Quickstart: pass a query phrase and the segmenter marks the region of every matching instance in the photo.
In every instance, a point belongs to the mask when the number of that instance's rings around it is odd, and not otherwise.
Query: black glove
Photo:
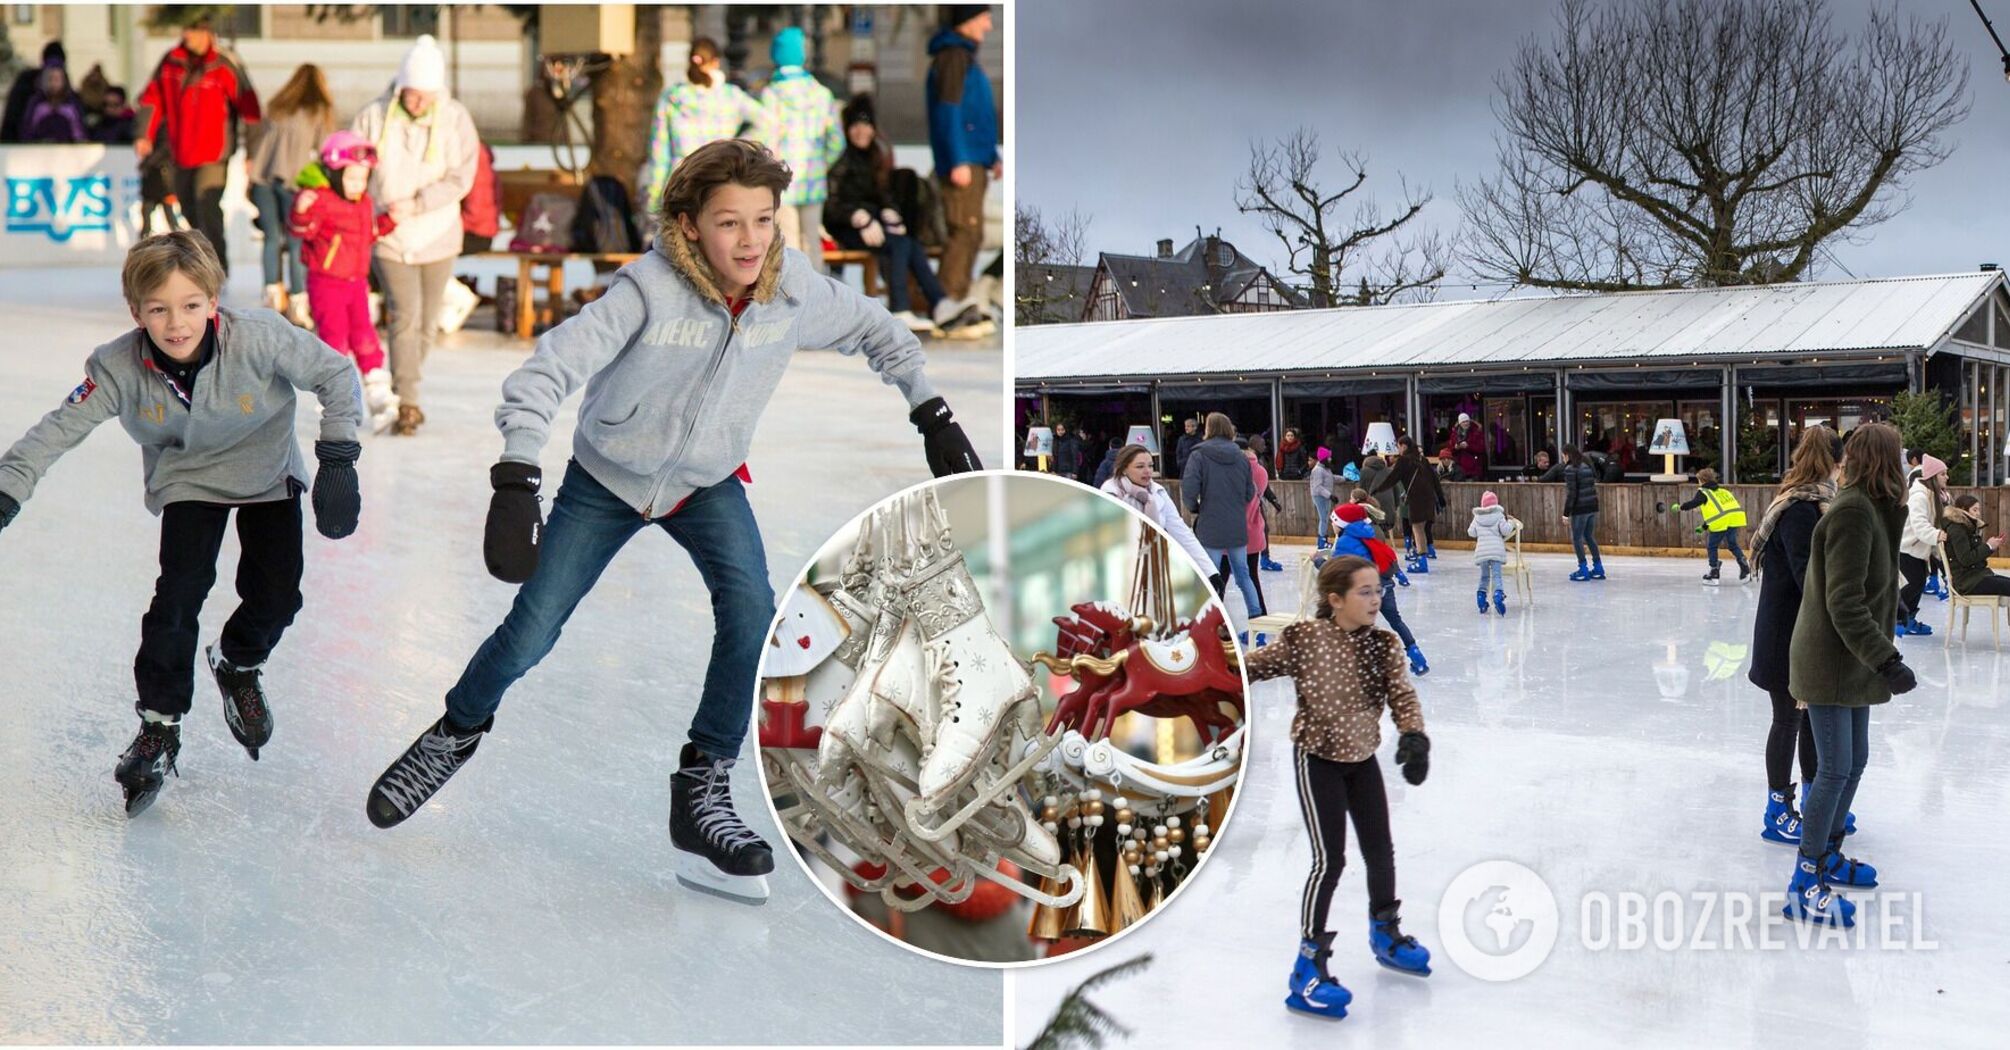
[[[1913,671],[1904,664],[1901,654],[1895,653],[1875,670],[1883,678],[1891,693],[1895,695],[1907,693],[1914,689],[1917,684]]]
[[[1429,767],[1428,757],[1430,746],[1429,738],[1421,732],[1405,732],[1400,736],[1394,759],[1402,769],[1404,778],[1410,785],[1420,785],[1426,780]]]
[[[488,572],[501,581],[519,584],[529,580],[537,566],[542,527],[540,509],[541,470],[537,466],[504,460],[492,466],[490,473],[493,493],[486,521],[484,541],[484,556]]]
[[[1218,572],[1210,575],[1209,582],[1210,587],[1215,594],[1219,596],[1225,596],[1226,581],[1222,574]]]
[[[943,398],[936,397],[914,408],[909,417],[923,437],[929,467],[936,477],[981,470],[982,465],[973,447],[953,417]]]
[[[10,496],[0,493],[0,531],[4,529],[15,517],[19,512],[20,504]]]
[[[354,465],[360,455],[361,446],[358,442],[319,440],[314,447],[319,467],[312,487],[311,500],[317,531],[329,539],[340,539],[351,535],[357,527],[360,513],[360,488]]]

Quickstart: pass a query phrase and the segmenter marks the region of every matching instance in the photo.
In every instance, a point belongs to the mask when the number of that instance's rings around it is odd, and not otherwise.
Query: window
[[[1645,451],[1651,440],[1651,429],[1656,420],[1671,417],[1675,405],[1668,401],[1642,401],[1638,402],[1580,402],[1577,413],[1580,448],[1588,452],[1595,451],[1611,456],[1625,473],[1646,473],[1653,467]]]
[[[1740,431],[1735,449],[1737,459],[1736,482],[1748,484],[1776,483],[1784,472],[1785,460],[1781,435],[1783,416],[1779,400],[1770,398],[1760,399],[1755,398],[1740,406]]]
[[[380,9],[382,22],[381,35],[386,38],[414,38],[423,34],[439,34],[440,10],[437,5],[383,5]]]
[[[1477,418],[1481,422],[1486,443],[1485,464],[1490,469],[1521,467],[1530,460],[1529,451],[1532,446],[1528,426],[1527,398],[1516,396],[1485,398],[1482,412]]]
[[[1686,401],[1678,403],[1677,416],[1682,422],[1690,452],[1689,456],[1678,458],[1678,469],[1692,473],[1705,467],[1717,468],[1722,476],[1721,461],[1721,404],[1715,400],[1702,401]]]
[[[217,37],[225,41],[233,41],[241,39],[257,39],[263,37],[262,20],[263,7],[255,5],[235,5],[217,8],[211,17],[212,27]]]

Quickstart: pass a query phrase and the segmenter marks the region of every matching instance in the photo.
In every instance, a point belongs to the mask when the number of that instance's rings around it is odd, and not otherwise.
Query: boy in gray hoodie
[[[974,451],[923,373],[924,358],[915,336],[876,303],[819,274],[775,232],[774,214],[792,173],[766,147],[746,140],[721,140],[695,150],[674,169],[661,200],[657,248],[619,271],[605,295],[541,338],[531,359],[505,380],[496,419],[505,448],[494,468],[484,551],[492,575],[523,585],[506,620],[480,648],[446,698],[445,711],[378,780],[366,804],[371,821],[385,829],[408,819],[472,756],[507,688],[550,652],[567,618],[628,538],[654,524],[690,553],[710,593],[716,630],[700,704],[672,779],[671,833],[682,882],[731,896],[764,900],[773,855],[733,811],[727,779],[748,729],[759,657],[774,607],[762,541],[743,487],[754,428],[794,352],[805,347],[859,354],[906,397],[935,475],[982,469]],[[583,384],[585,389],[569,463],[546,532],[539,517],[540,455],[561,402]]]
[[[87,358],[84,382],[0,458],[0,529],[8,525],[57,459],[114,416],[141,447],[146,507],[161,518],[160,573],[134,665],[141,729],[115,768],[130,817],[148,807],[176,765],[180,719],[191,707],[199,612],[215,577],[215,561],[233,510],[242,550],[236,584],[241,603],[206,652],[232,733],[255,761],[272,732],[272,718],[260,681],[261,666],[301,606],[302,518],[299,497],[310,481],[294,432],[295,389],[313,389],[323,409],[311,495],[318,531],[334,540],[354,532],[360,509],[356,433],[363,416],[360,385],[350,360],[273,311],[220,309],[217,298],[225,273],[206,239],[198,232],[178,231],[146,238],[129,250],[121,279],[136,328],[99,347]]]

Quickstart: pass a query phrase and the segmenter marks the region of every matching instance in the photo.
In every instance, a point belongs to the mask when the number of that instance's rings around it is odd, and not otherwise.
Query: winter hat
[[[1483,493],[1479,502],[1479,506],[1483,508],[1499,506],[1499,501],[1495,492],[1490,490]]]
[[[1365,520],[1366,516],[1365,508],[1358,504],[1350,503],[1343,503],[1335,508],[1333,515],[1340,520],[1349,524]]]
[[[432,35],[420,35],[402,60],[395,82],[396,88],[435,92],[443,91],[446,86],[446,65],[444,55]]]
[[[66,66],[66,53],[61,41],[52,41],[45,45],[41,53],[42,57],[41,68],[56,67],[60,68]]]
[[[955,28],[989,11],[989,5],[981,4],[961,4],[959,5],[946,5],[944,27]]]
[[[1930,454],[1922,456],[1922,465],[1921,470],[1923,479],[1931,479],[1947,471],[1947,464]]]
[[[1471,417],[1468,413],[1462,412],[1457,415],[1457,423],[1462,424],[1471,422]]]
[[[1329,461],[1332,457],[1331,451],[1327,447],[1321,446],[1316,451],[1315,456],[1317,460],[1322,462]]]
[[[791,26],[777,32],[771,43],[770,56],[776,67],[804,66],[806,58],[806,47],[804,33],[800,28]]]
[[[842,126],[848,128],[856,124],[876,125],[875,107],[872,98],[869,94],[861,93],[852,97],[841,110]]]

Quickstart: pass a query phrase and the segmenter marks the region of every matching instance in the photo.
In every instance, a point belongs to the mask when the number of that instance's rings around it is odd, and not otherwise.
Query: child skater
[[[1376,535],[1376,530],[1367,519],[1370,507],[1357,503],[1346,503],[1336,508],[1332,516],[1336,531],[1333,554],[1358,556],[1374,565],[1381,575],[1382,593],[1379,610],[1403,643],[1412,674],[1421,677],[1429,673],[1429,667],[1414,636],[1401,615],[1395,596],[1396,579],[1401,573],[1394,549]]]
[[[397,225],[389,214],[376,214],[367,187],[378,158],[374,146],[353,131],[342,130],[332,133],[320,146],[319,158],[300,172],[295,182],[299,189],[289,221],[292,233],[300,239],[307,268],[307,298],[316,333],[327,344],[352,358],[360,373],[374,432],[383,431],[396,419],[399,404],[369,310],[368,275],[374,242]]]
[[[1252,652],[1245,665],[1251,682],[1289,676],[1297,689],[1297,707],[1290,729],[1301,812],[1312,842],[1313,863],[1301,900],[1301,943],[1285,1003],[1289,1009],[1334,1018],[1344,1017],[1352,994],[1329,974],[1327,964],[1335,934],[1326,927],[1332,896],[1343,867],[1346,823],[1351,817],[1367,870],[1371,948],[1379,964],[1409,974],[1429,976],[1429,951],[1401,931],[1387,801],[1376,751],[1380,742],[1378,723],[1386,706],[1400,733],[1395,759],[1408,783],[1420,786],[1428,772],[1429,743],[1415,689],[1406,677],[1402,652],[1394,635],[1373,626],[1384,588],[1375,566],[1359,557],[1340,556],[1327,561],[1316,578],[1322,600],[1315,619],[1289,625],[1277,642]]]
[[[123,290],[136,327],[91,352],[82,384],[0,458],[0,529],[10,522],[56,460],[113,417],[141,447],[145,506],[160,518],[160,571],[151,605],[142,620],[134,669],[140,730],[115,767],[129,818],[149,806],[177,764],[180,719],[190,710],[200,610],[215,578],[215,561],[234,510],[241,551],[236,583],[240,603],[206,653],[230,729],[254,761],[271,736],[274,721],[260,680],[262,666],[302,604],[302,516],[299,499],[311,479],[294,433],[296,388],[314,391],[322,407],[311,496],[317,530],[332,540],[348,536],[356,528],[361,502],[354,465],[363,404],[348,360],[272,310],[219,308],[223,267],[200,232],[176,231],[145,238],[128,251],[122,273]]]
[[[1360,506],[1366,517],[1372,524],[1377,537],[1393,548],[1390,516],[1377,498],[1370,495],[1365,488],[1356,487],[1351,489],[1347,502]],[[1388,574],[1393,576],[1398,587],[1410,587],[1410,582],[1399,560],[1388,569]],[[1351,471],[1355,465],[1349,464],[1347,469]]]
[[[381,776],[368,796],[367,815],[383,829],[409,818],[473,755],[507,688],[549,654],[566,620],[627,540],[653,524],[688,551],[709,591],[716,629],[700,703],[673,775],[670,829],[680,880],[696,888],[746,900],[763,901],[773,854],[732,809],[728,776],[748,730],[758,662],[774,607],[763,543],[746,495],[746,460],[760,415],[797,349],[818,347],[865,355],[871,367],[903,394],[935,475],[982,469],[972,448],[924,373],[924,357],[915,336],[880,305],[819,274],[776,233],[775,214],[792,173],[765,145],[728,138],[695,149],[673,169],[660,204],[656,249],[619,270],[605,295],[541,337],[531,358],[504,381],[496,420],[503,437],[502,460],[494,465],[483,553],[492,575],[522,585],[505,620],[475,654],[445,699],[445,711]],[[569,462],[545,533],[539,512],[540,456],[562,402],[582,384],[586,388]]]
[[[1720,485],[1716,471],[1708,466],[1697,472],[1698,491],[1695,496],[1679,505],[1678,510],[1683,511],[1702,508],[1703,522],[1702,528],[1706,530],[1708,570],[1704,578],[1706,584],[1714,586],[1720,583],[1719,547],[1727,544],[1739,567],[1739,583],[1745,583],[1752,572],[1739,542],[1738,531],[1747,524],[1747,518],[1738,501],[1729,489]]]
[[[1474,561],[1479,566],[1478,609],[1483,616],[1488,612],[1487,591],[1491,580],[1493,604],[1498,613],[1504,616],[1506,611],[1502,574],[1507,555],[1506,541],[1523,523],[1504,512],[1494,491],[1488,490],[1482,494],[1479,505],[1473,511],[1467,534],[1475,540]]]

